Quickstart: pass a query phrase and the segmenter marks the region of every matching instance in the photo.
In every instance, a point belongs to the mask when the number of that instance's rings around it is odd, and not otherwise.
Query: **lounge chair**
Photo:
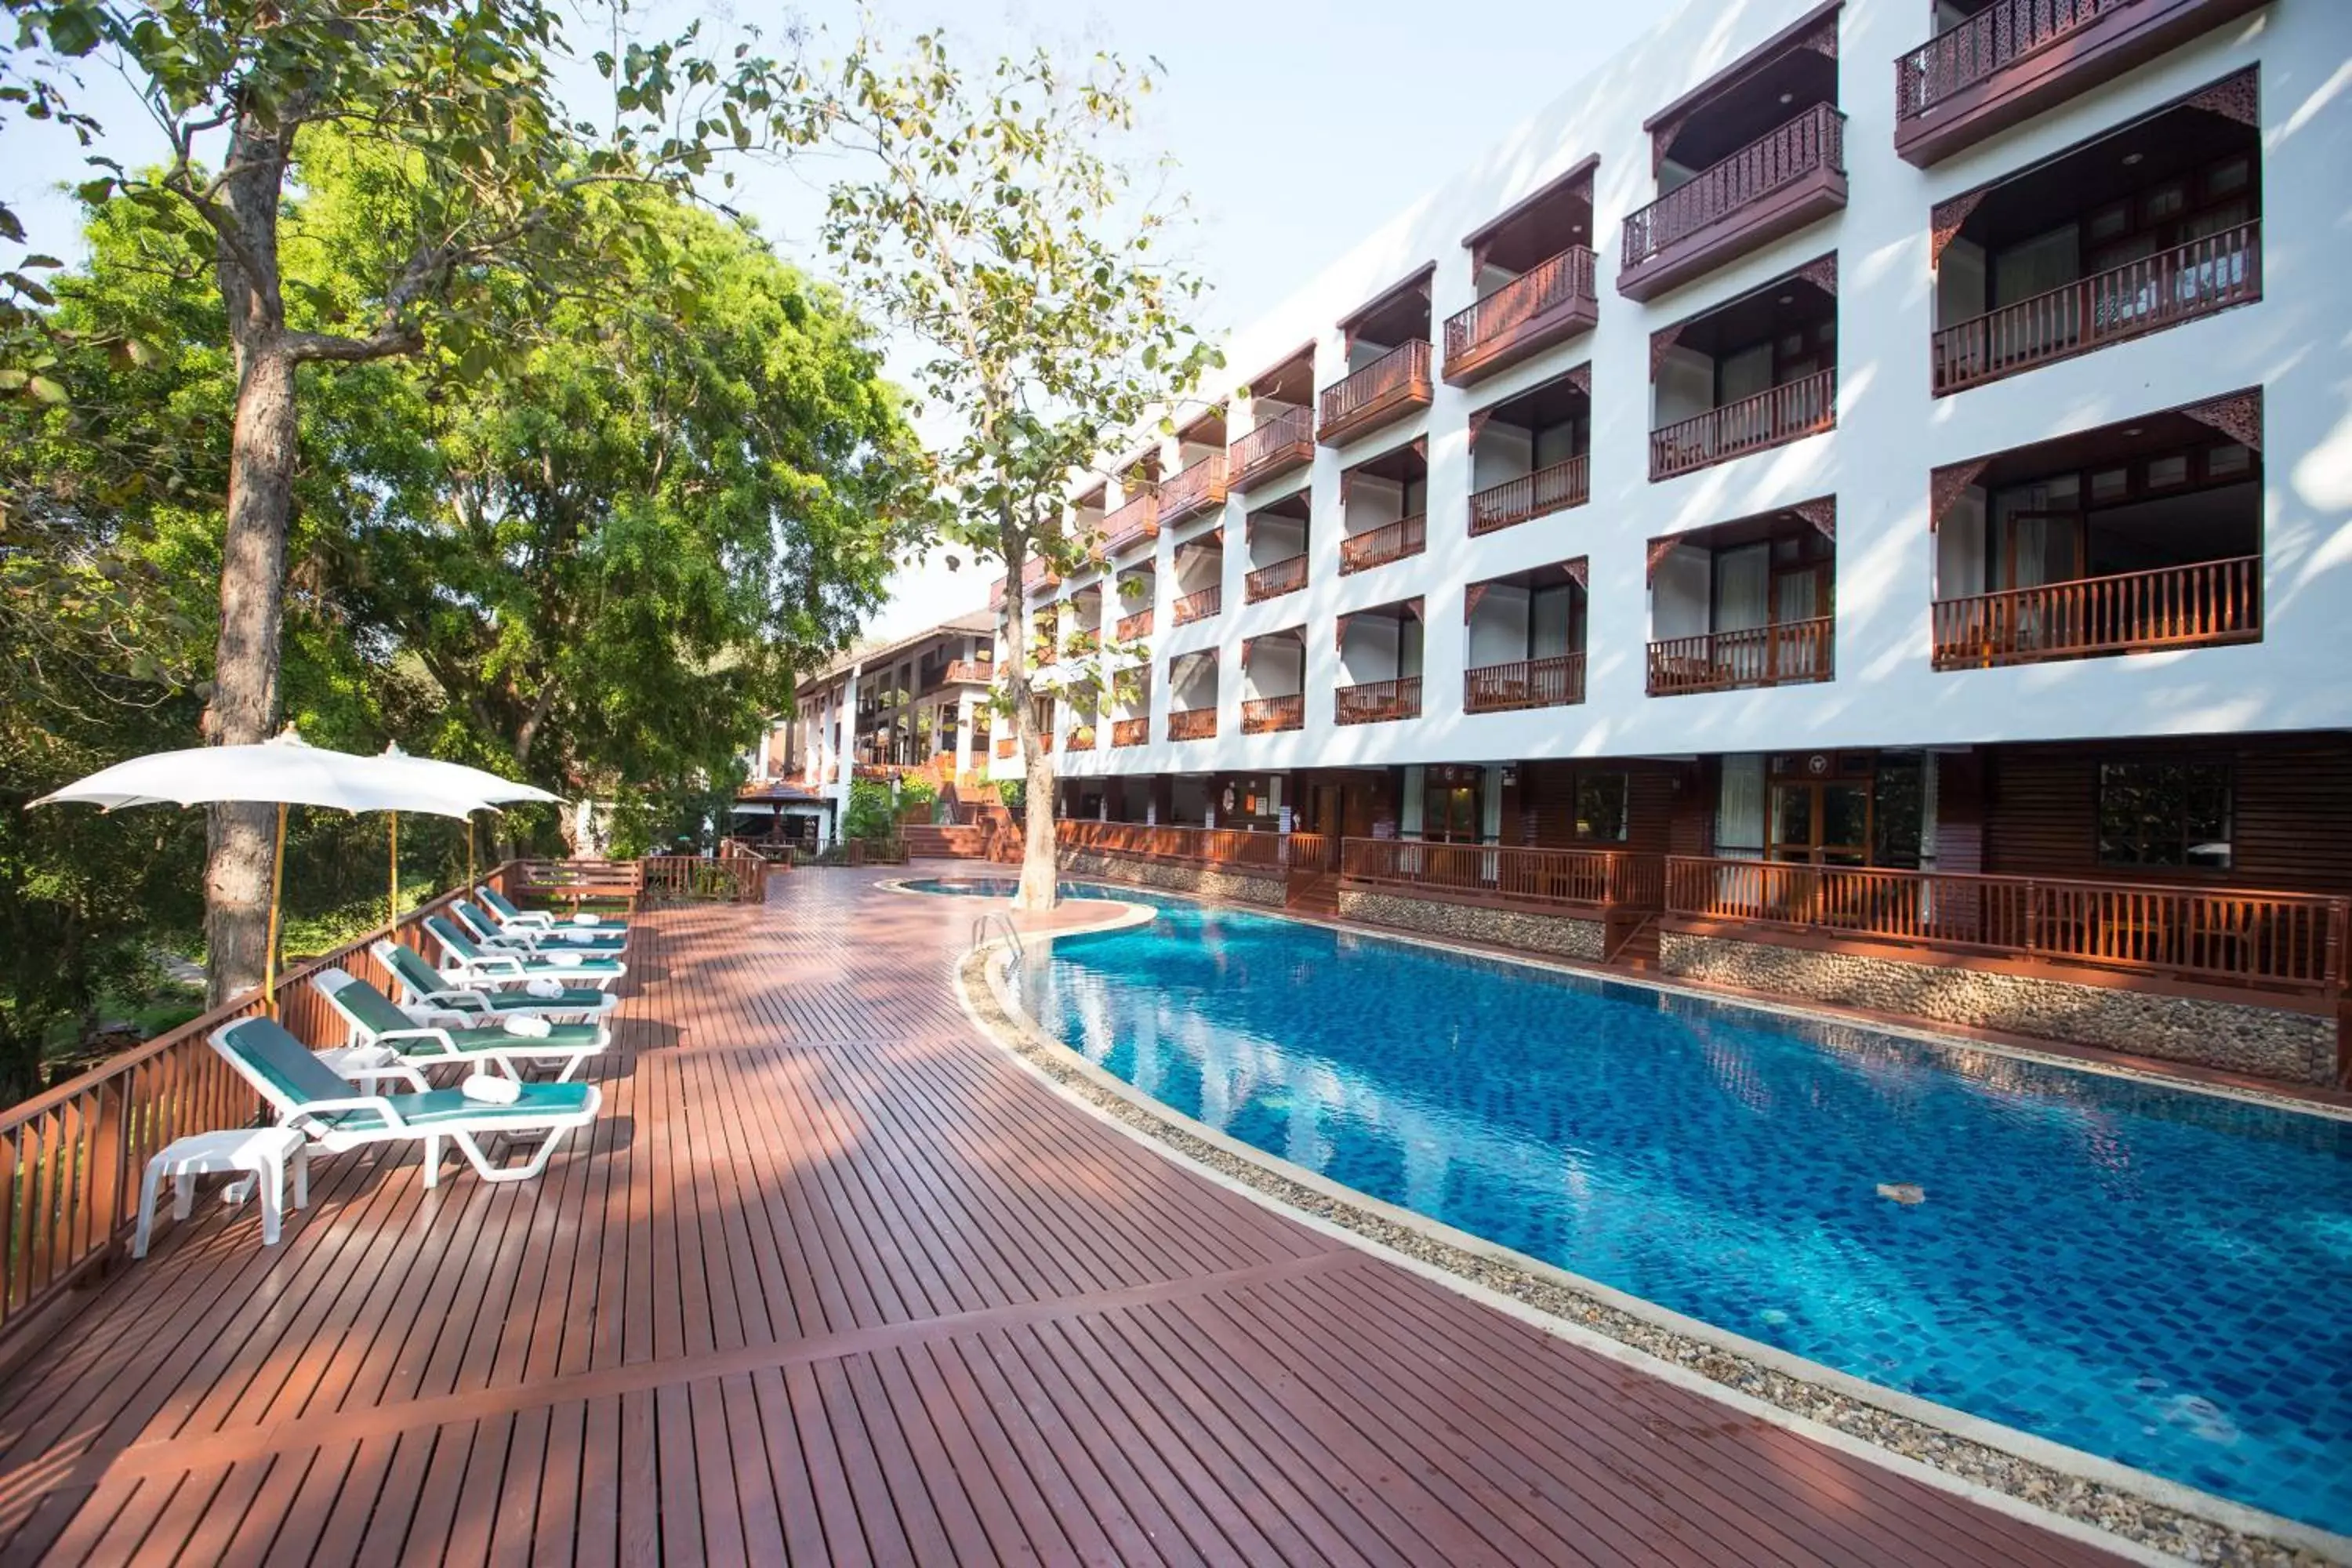
[[[625,964],[616,957],[539,955],[485,949],[446,915],[433,915],[425,920],[425,928],[444,950],[445,963],[439,967],[445,979],[463,984],[520,985],[534,978],[552,979],[562,984],[585,983],[603,990],[626,973]]]
[[[453,901],[450,911],[474,940],[487,949],[583,956],[619,956],[627,945],[628,933],[583,931],[514,929],[501,928],[495,919],[469,901],[462,899]]]
[[[619,997],[605,990],[568,986],[553,995],[451,984],[419,953],[402,943],[383,939],[370,949],[393,978],[402,1010],[416,1024],[465,1024],[510,1016],[537,1016],[553,1023],[603,1023],[618,1005]]]
[[[488,884],[478,884],[474,890],[480,905],[504,928],[512,931],[563,929],[626,933],[629,922],[618,918],[587,915],[565,917],[548,910],[526,910],[516,905],[500,891]]]
[[[211,1045],[278,1113],[278,1125],[299,1129],[331,1152],[377,1143],[423,1142],[423,1182],[427,1188],[436,1185],[444,1138],[455,1142],[485,1181],[525,1180],[541,1173],[566,1133],[593,1121],[602,1102],[597,1087],[579,1082],[522,1085],[510,1104],[477,1100],[454,1089],[391,1095],[358,1093],[272,1018],[252,1016],[217,1028],[209,1037]],[[494,1163],[478,1142],[485,1137],[541,1135],[539,1147],[526,1165],[506,1167]]]
[[[420,1070],[438,1066],[487,1062],[509,1078],[520,1079],[522,1063],[562,1063],[556,1081],[568,1081],[587,1058],[602,1052],[610,1042],[609,1030],[598,1025],[545,1025],[546,1034],[517,1033],[495,1022],[458,1027],[417,1025],[388,998],[363,979],[331,967],[312,976],[312,983],[350,1027],[352,1045],[388,1047],[404,1067]]]

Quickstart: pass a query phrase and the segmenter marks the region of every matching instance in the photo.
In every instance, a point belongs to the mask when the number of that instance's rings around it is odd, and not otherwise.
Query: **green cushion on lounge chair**
[[[550,953],[571,952],[583,954],[617,955],[625,950],[629,937],[625,931],[583,931],[584,940],[560,933],[570,928],[536,929],[505,931],[498,922],[467,900],[454,900],[452,910],[481,941],[493,933],[513,937],[532,939],[545,945],[540,951]]]
[[[338,978],[343,972],[334,971],[316,977],[314,986],[365,1035],[391,1038],[404,1056],[443,1056],[438,1038],[417,1037],[418,1025],[370,984],[355,977]],[[491,1025],[446,1029],[458,1055],[543,1049],[551,1054],[601,1047],[604,1033],[595,1025],[551,1026],[544,1035],[525,1034]]]
[[[513,958],[526,974],[548,970],[583,973],[621,973],[623,970],[618,960],[604,957],[561,958],[504,952],[486,955],[485,951],[446,917],[437,915],[427,918],[425,926],[446,948],[467,965],[478,964],[488,956],[502,960]]]
[[[475,889],[483,904],[503,922],[509,923],[526,918],[526,913],[496,888],[484,883]],[[605,917],[587,917],[585,921],[576,917],[567,920],[550,916],[550,922],[557,929],[569,928],[607,932],[625,932],[627,929],[625,921]]]
[[[411,1124],[428,1124],[455,1121],[479,1121],[510,1117],[522,1120],[540,1120],[552,1114],[577,1112],[588,1108],[593,1087],[582,1082],[529,1084],[522,1086],[521,1097],[511,1106],[471,1100],[455,1089],[385,1097],[400,1119]]]

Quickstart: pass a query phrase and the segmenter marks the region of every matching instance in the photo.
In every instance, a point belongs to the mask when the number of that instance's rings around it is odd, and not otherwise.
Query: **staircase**
[[[1654,911],[1633,911],[1622,917],[1612,915],[1605,935],[1605,962],[1637,972],[1656,972],[1660,967],[1659,915]]]
[[[1337,920],[1339,916],[1337,876],[1328,870],[1292,871],[1286,880],[1285,908],[1290,911],[1311,918]]]
[[[913,823],[905,825],[900,830],[910,858],[983,858],[986,854],[986,830],[976,825],[939,825]]]

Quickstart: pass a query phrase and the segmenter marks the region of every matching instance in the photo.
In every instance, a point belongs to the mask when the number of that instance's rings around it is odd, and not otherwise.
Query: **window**
[[[1580,840],[1623,842],[1627,836],[1627,803],[1629,778],[1624,773],[1578,773],[1576,779],[1576,837]]]
[[[2101,865],[2118,867],[2171,867],[2226,871],[2231,864],[2231,777],[2228,763],[2149,761],[2101,764],[2098,795],[2098,853]]]

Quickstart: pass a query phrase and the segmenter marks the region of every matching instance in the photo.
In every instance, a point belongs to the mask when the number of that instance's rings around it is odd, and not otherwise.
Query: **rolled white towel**
[[[580,927],[594,927],[601,924],[601,917],[593,914],[576,913],[572,917],[571,923]]]
[[[564,988],[561,982],[548,976],[536,976],[528,980],[524,988],[527,994],[536,997],[554,999],[562,997]]]
[[[521,1016],[506,1020],[506,1029],[512,1035],[543,1038],[551,1036],[552,1026],[543,1017],[533,1016]]]
[[[493,1074],[475,1073],[465,1079],[461,1087],[462,1093],[468,1100],[488,1104],[510,1105],[518,1102],[521,1096],[521,1086],[513,1079]]]
[[[583,945],[592,944],[597,941],[597,932],[573,930],[561,932],[566,941],[575,944]]]

